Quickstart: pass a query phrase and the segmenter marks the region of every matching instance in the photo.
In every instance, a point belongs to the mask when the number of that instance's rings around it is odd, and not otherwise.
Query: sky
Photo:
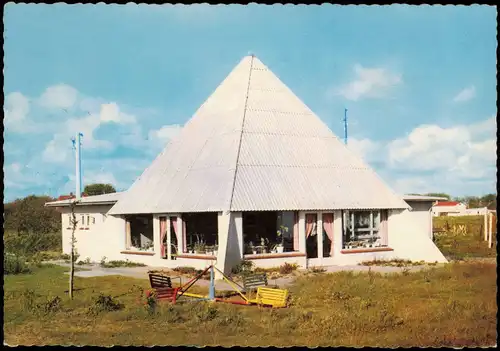
[[[8,3],[4,13],[4,202],[32,194],[56,196],[75,191],[75,160],[71,139],[78,131],[82,132],[83,183],[110,182],[119,190],[126,190],[154,159],[244,56],[253,53],[266,65],[339,137],[343,138],[344,108],[348,109],[348,146],[374,168],[388,185],[400,193],[446,192],[454,196],[480,195],[496,192],[496,8],[491,6],[432,6],[246,5],[70,5],[18,4]]]

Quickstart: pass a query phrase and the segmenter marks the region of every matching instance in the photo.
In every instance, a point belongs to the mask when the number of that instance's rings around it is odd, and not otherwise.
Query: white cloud
[[[421,193],[441,191],[447,192],[457,196],[467,194],[478,194],[489,188],[494,190],[496,179],[496,128],[495,117],[490,118],[470,125],[459,125],[448,128],[443,128],[436,125],[421,125],[410,132],[407,136],[385,143],[368,139],[362,139],[350,138],[348,147],[370,164],[380,162],[384,165],[378,170],[394,189],[402,193]]]
[[[365,68],[358,64],[354,66],[356,77],[356,79],[332,93],[334,94],[342,96],[349,100],[356,101],[362,98],[380,98],[385,97],[391,88],[401,83],[402,79],[401,75],[393,73],[383,68]]]
[[[14,92],[7,95],[5,99],[4,109],[5,123],[5,127],[13,131],[20,132],[24,132],[29,127],[29,123],[26,123],[27,116],[30,110],[30,103],[29,99],[22,94],[18,92]]]
[[[102,122],[128,123],[135,123],[136,121],[135,116],[127,114],[120,112],[119,106],[113,102],[111,103],[101,105],[100,118]]]
[[[173,124],[175,125],[165,125],[160,128],[161,129],[155,130],[151,130],[149,133],[149,139],[155,141],[163,146],[166,146],[166,143],[172,139],[179,134],[182,129],[182,126],[178,124]]]
[[[41,105],[48,108],[53,108],[68,109],[74,106],[76,103],[78,95],[78,91],[74,88],[68,85],[64,84],[61,84],[49,87],[48,87],[38,100]]]
[[[113,173],[109,172],[100,172],[90,171],[85,174],[82,175],[84,185],[86,185],[96,183],[106,183],[111,184],[117,188],[118,182]]]
[[[379,142],[375,142],[367,138],[360,139],[354,138],[350,138],[348,141],[347,147],[365,161],[368,162],[377,161],[383,159],[384,155],[383,145]]]
[[[472,86],[468,87],[459,92],[453,99],[454,102],[465,102],[470,100],[474,98],[475,96],[475,86]]]
[[[60,144],[62,144],[59,138],[55,138],[48,142],[44,149],[42,153],[42,157],[44,161],[56,163],[61,163],[67,160],[70,154],[70,150],[68,150],[68,147],[61,147]],[[70,139],[68,137],[67,141],[69,146]]]
[[[490,130],[490,136],[485,136],[484,125],[491,125],[491,119],[471,125],[466,125],[444,128],[434,125],[423,125],[414,129],[407,137],[395,140],[388,144],[389,163],[391,167],[410,169],[418,171],[440,171],[453,172],[455,176],[467,178],[485,176],[480,174],[487,169],[494,166],[496,157],[496,150],[495,129]]]

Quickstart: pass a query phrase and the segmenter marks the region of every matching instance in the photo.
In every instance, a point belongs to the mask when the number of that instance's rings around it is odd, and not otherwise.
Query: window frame
[[[384,243],[381,231],[382,229],[382,209],[375,210],[342,210],[342,249],[351,249],[381,247],[388,247]],[[367,227],[360,228],[356,228],[356,214],[364,213],[369,212],[370,217],[368,229]],[[377,217],[378,219],[376,226],[374,221]],[[347,216],[350,216],[349,221],[347,221]]]

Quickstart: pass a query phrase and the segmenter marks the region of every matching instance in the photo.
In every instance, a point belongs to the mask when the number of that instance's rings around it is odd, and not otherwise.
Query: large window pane
[[[383,246],[381,239],[379,235],[380,229],[380,211],[343,211],[343,249],[366,248]]]

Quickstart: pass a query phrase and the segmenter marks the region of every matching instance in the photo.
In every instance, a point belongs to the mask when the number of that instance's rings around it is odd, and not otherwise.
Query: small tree
[[[97,183],[95,184],[90,184],[84,187],[84,193],[89,196],[99,195],[111,193],[115,193],[116,189],[110,184]]]
[[[75,208],[78,202],[77,200],[71,202],[70,207],[71,212],[71,216],[72,232],[70,242],[71,247],[70,258],[70,267],[69,290],[69,295],[70,299],[73,299],[74,276],[75,249],[76,240],[75,235],[76,230],[78,221],[77,221],[75,212]]]

